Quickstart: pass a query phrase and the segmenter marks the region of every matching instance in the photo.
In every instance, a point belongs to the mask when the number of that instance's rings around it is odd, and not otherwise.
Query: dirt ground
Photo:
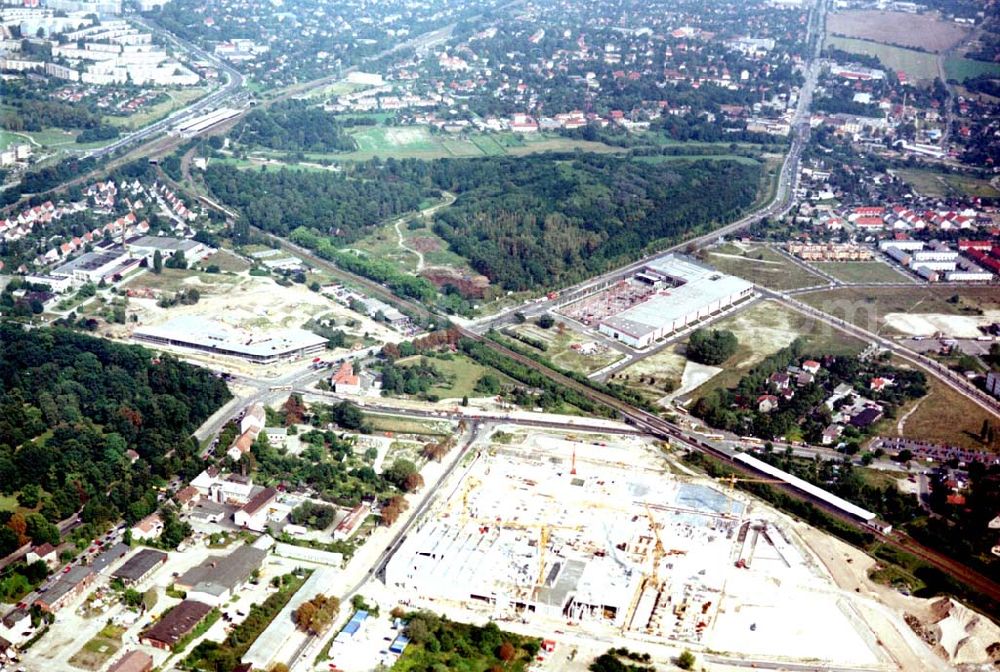
[[[243,274],[232,276],[220,276],[225,282],[208,283],[200,275],[192,273],[178,283],[185,288],[199,290],[200,298],[196,304],[162,308],[157,305],[158,291],[152,297],[134,296],[129,300],[129,312],[138,315],[138,325],[156,325],[181,316],[196,316],[214,319],[234,327],[248,329],[299,328],[310,318],[319,317],[335,319],[338,327],[351,334],[360,335],[366,332],[378,338],[386,338],[394,341],[400,338],[397,333],[299,284],[283,287],[267,277],[256,277]],[[150,273],[128,284],[130,289],[156,285]],[[345,327],[344,323],[352,320],[358,323],[357,327]]]
[[[987,618],[956,602],[939,598],[926,599],[907,596],[890,587],[875,583],[868,578],[868,572],[877,564],[876,560],[850,545],[799,522],[796,526],[796,532],[822,564],[838,587],[844,591],[857,593],[874,601],[860,611],[866,623],[878,634],[879,642],[901,670],[945,670],[956,664],[986,662],[989,658],[985,650],[991,643],[1000,640],[1000,629]],[[940,658],[932,661],[917,653],[920,649],[915,643],[916,633],[909,629],[902,630],[884,615],[886,609],[897,614],[904,613],[916,617],[923,626],[940,638],[941,644],[936,650]]]
[[[887,313],[884,318],[887,325],[901,333],[914,336],[932,336],[939,332],[955,338],[976,338],[984,334],[978,328],[982,325],[988,325],[1000,319],[1000,311],[986,310],[982,316],[953,315],[929,313]]]
[[[968,29],[953,23],[942,20],[931,14],[915,14],[864,10],[832,13],[827,17],[829,34],[840,35],[907,47],[920,47],[928,51],[935,52],[946,50],[960,42],[968,34]]]

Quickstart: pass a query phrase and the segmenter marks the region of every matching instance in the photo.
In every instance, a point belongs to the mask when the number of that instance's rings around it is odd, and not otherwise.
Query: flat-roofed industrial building
[[[633,277],[632,282],[648,284],[657,291],[644,300],[615,315],[603,319],[598,326],[599,332],[640,350],[655,342],[753,295],[753,284],[739,278],[721,273],[687,259],[673,255],[667,255],[650,261]]]

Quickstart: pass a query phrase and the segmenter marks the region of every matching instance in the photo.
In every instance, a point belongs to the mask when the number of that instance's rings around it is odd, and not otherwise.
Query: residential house
[[[859,412],[852,416],[850,420],[851,425],[859,429],[863,429],[869,427],[877,422],[882,418],[883,413],[881,407],[874,406],[867,406]]]
[[[843,431],[843,426],[836,424],[832,424],[825,428],[822,434],[821,441],[822,445],[831,445],[839,439]]]
[[[263,429],[265,425],[266,415],[264,407],[261,403],[255,403],[249,407],[240,422],[240,430],[241,434],[246,433],[252,429],[255,430],[253,433],[255,439],[257,433]]]
[[[770,376],[769,381],[777,390],[781,391],[789,388],[790,380],[790,376],[784,372],[775,372]]]
[[[189,485],[177,492],[174,498],[179,507],[183,509],[190,509],[196,504],[201,497],[200,491],[192,485]]]
[[[758,407],[758,411],[764,413],[768,413],[777,408],[778,406],[778,397],[771,394],[766,394],[758,397],[757,401]]]
[[[59,562],[57,550],[51,543],[45,543],[29,550],[25,558],[26,562],[29,564],[39,561],[43,562],[50,569],[54,568]]]
[[[247,503],[234,514],[234,521],[238,526],[262,533],[266,528],[272,506],[278,495],[278,491],[272,487],[268,487],[255,494]]]
[[[153,513],[144,518],[131,528],[131,535],[133,540],[149,540],[158,538],[163,530],[163,523],[158,513]]]

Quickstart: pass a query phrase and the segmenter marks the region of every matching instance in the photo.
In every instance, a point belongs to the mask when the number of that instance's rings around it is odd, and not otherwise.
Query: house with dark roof
[[[867,406],[859,412],[852,416],[850,420],[851,425],[859,429],[863,429],[869,427],[877,422],[882,418],[883,413],[880,407],[874,406]]]
[[[788,388],[790,381],[790,375],[784,372],[775,372],[769,377],[769,382],[774,385],[776,389],[780,391]]]
[[[165,650],[169,650],[194,629],[208,614],[213,609],[210,605],[193,600],[187,599],[178,604],[163,615],[155,624],[140,635],[140,642],[145,645]]]
[[[108,672],[151,672],[153,668],[153,658],[148,654],[139,650],[134,650],[127,653],[110,667]]]

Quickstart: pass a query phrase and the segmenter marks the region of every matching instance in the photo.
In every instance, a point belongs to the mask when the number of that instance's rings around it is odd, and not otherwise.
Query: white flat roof
[[[869,522],[877,518],[877,514],[869,511],[806,481],[745,453],[737,453],[734,458],[776,478],[786,482],[794,487],[865,521]]]
[[[207,347],[245,356],[264,357],[325,344],[328,340],[309,331],[299,329],[249,330],[236,329],[219,322],[195,316],[180,316],[160,325],[137,328],[134,332],[135,337],[160,339],[172,341],[178,344],[188,343],[201,347]]]
[[[696,312],[708,304],[734,296],[753,288],[753,284],[739,278],[721,273],[695,263],[670,255],[652,260],[646,264],[647,268],[684,282],[680,286],[664,290],[612,317],[602,320],[604,324],[635,337],[640,337],[658,328]]]

